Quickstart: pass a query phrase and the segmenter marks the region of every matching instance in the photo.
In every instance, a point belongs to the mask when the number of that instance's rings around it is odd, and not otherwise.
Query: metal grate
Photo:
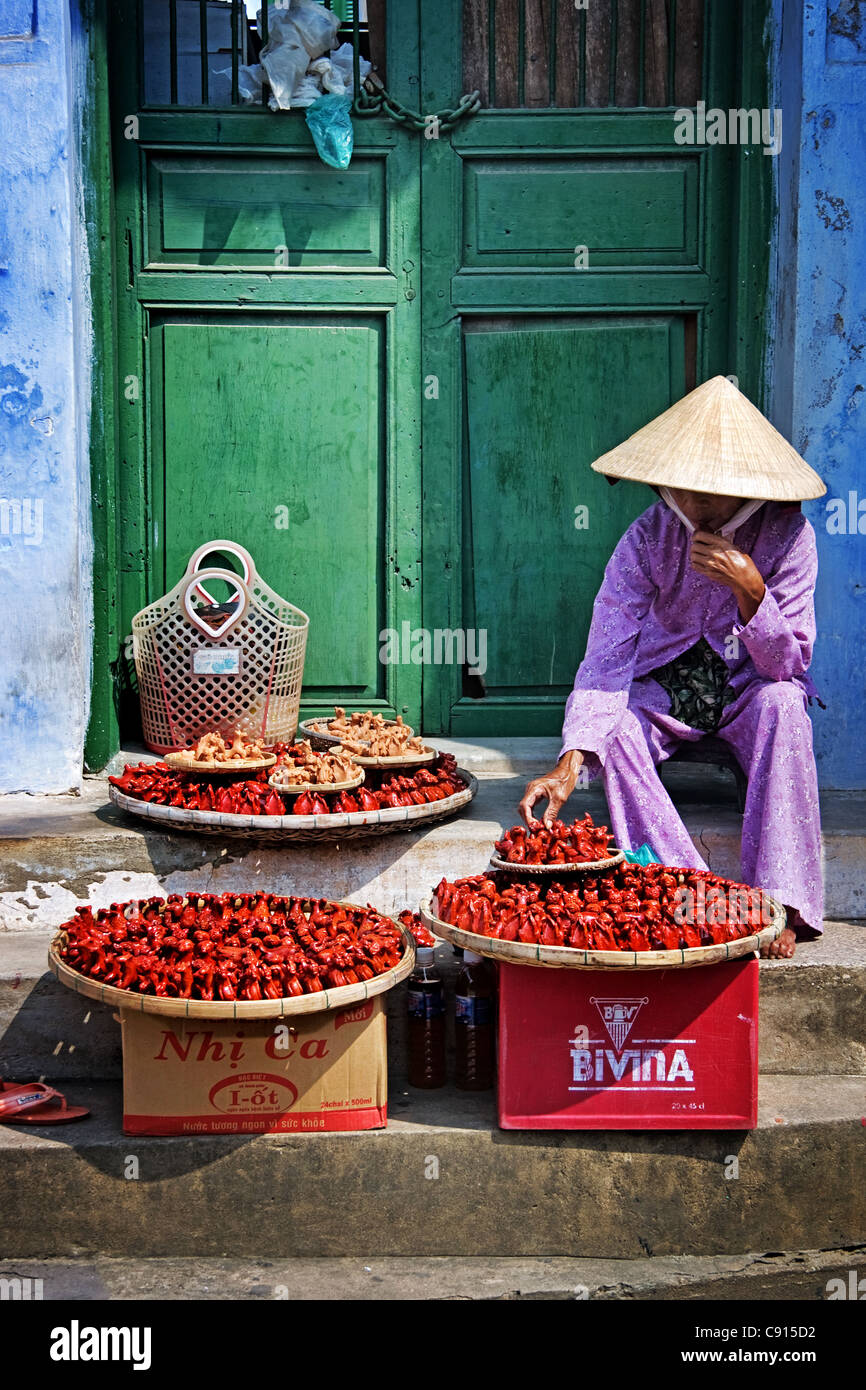
[[[705,0],[586,0],[585,8],[578,8],[574,0],[464,0],[463,51],[463,85],[480,91],[484,105],[495,108],[587,108],[632,109],[695,105],[701,96]]]
[[[239,69],[258,63],[260,52],[269,39],[269,19],[276,7],[256,0],[139,0],[139,45],[144,106],[191,108],[209,107],[250,109],[240,92]],[[342,21],[337,43],[352,40],[354,24],[354,0],[322,0]],[[369,27],[367,17],[367,0],[357,0],[362,53],[369,57]],[[267,106],[270,90],[265,83],[260,104]],[[262,33],[257,32],[256,13],[262,11]]]

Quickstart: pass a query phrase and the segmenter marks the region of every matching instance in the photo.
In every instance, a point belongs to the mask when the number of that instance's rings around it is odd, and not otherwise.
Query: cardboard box
[[[500,968],[499,1055],[499,1124],[504,1129],[752,1129],[757,1124],[758,962],[752,958],[713,966],[659,971],[585,971],[502,964]]]
[[[152,1135],[361,1130],[386,1126],[387,1110],[386,1019],[382,995],[347,1009],[252,1021],[178,1018],[135,1012],[122,1012],[124,1133]]]

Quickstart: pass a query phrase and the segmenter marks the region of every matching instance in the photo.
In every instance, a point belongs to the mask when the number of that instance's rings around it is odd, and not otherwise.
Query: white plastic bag
[[[284,33],[271,39],[261,53],[261,64],[272,92],[269,104],[272,109],[289,110],[293,107],[292,94],[305,75],[309,59],[307,51],[294,32],[288,30]]]
[[[333,45],[340,25],[339,17],[314,0],[293,0],[286,17],[293,24],[310,58],[315,59],[329,52]]]
[[[239,64],[238,71],[238,93],[241,101],[261,103],[262,99],[263,72],[260,64],[247,66]],[[215,74],[227,78],[230,85],[232,74],[231,68],[226,68]]]
[[[345,42],[338,48],[330,53],[329,59],[332,69],[342,77],[346,92],[353,94],[354,77],[353,62],[353,47],[351,43]],[[360,81],[363,85],[372,68],[372,63],[360,55],[359,60]]]
[[[348,92],[342,72],[333,66],[330,59],[324,57],[311,62],[308,72],[308,80],[312,79],[316,85],[319,96],[325,93],[344,95]]]
[[[339,17],[314,0],[293,0],[290,9],[284,10],[268,6],[269,38],[260,55],[261,64],[271,89],[269,105],[272,110],[289,110],[296,106],[309,105],[316,97],[307,83],[301,90],[310,61],[317,59],[330,49],[340,23]],[[261,10],[258,17],[259,33],[262,28]],[[317,95],[322,94],[319,86]]]
[[[339,95],[353,94],[354,77],[352,44],[346,43],[335,50],[327,57],[322,57],[310,63],[308,74],[315,74],[320,84],[320,91]],[[360,76],[362,83],[371,69],[370,61],[360,57]]]
[[[348,42],[328,53],[340,23],[338,16],[312,0],[292,0],[291,8],[277,10],[272,3],[269,7],[269,41],[262,51],[260,64],[238,67],[238,93],[244,102],[261,103],[263,83],[266,79],[270,87],[269,108],[274,111],[308,108],[324,93],[340,95],[353,94],[353,47]],[[362,83],[371,70],[371,62],[361,57],[360,72]],[[231,69],[224,69],[219,75],[231,79]],[[259,10],[258,27],[261,34],[262,16]]]
[[[321,79],[310,71],[301,80],[295,88],[291,98],[293,108],[306,108],[310,106],[321,97],[322,93]]]

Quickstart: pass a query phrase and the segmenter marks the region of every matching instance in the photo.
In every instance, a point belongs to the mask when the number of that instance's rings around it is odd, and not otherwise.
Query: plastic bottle
[[[419,946],[416,950],[416,964],[408,983],[408,1079],[411,1086],[428,1089],[444,1086],[446,1080],[444,999],[442,979],[434,962],[434,948]]]
[[[489,965],[483,957],[468,949],[464,953],[463,965],[456,980],[455,1035],[456,1049],[456,1086],[463,1090],[485,1090],[493,1087],[494,1073],[494,983]]]

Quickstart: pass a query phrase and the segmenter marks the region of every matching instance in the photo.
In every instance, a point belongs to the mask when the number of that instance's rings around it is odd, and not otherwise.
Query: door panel
[[[147,219],[149,264],[281,267],[314,265],[377,266],[383,265],[385,216],[385,160],[359,157],[346,171],[331,170],[312,157],[193,157],[161,154],[149,161]]]
[[[310,698],[351,693],[361,699],[384,696],[377,638],[384,617],[387,580],[384,564],[383,335],[381,319],[365,316],[267,314],[255,317],[202,315],[158,319],[154,324],[157,414],[155,432],[162,426],[162,562],[166,589],[178,580],[193,549],[214,536],[232,538],[250,550],[263,577],[276,591],[309,614],[311,620],[304,683]]]
[[[610,484],[590,470],[591,462],[709,376],[729,372],[733,201],[732,150],[677,145],[675,104],[699,99],[727,108],[736,91],[736,47],[743,16],[716,0],[647,1],[597,0],[587,9],[541,0],[488,5],[482,0],[422,0],[422,97],[430,110],[454,97],[450,53],[463,51],[465,74],[486,93],[490,105],[424,151],[421,209],[427,255],[423,287],[425,360],[441,385],[438,396],[424,404],[425,532],[425,625],[476,630],[475,650],[486,633],[487,669],[480,681],[443,666],[424,670],[425,724],[468,735],[556,734],[583,648],[603,567],[629,522],[655,499],[648,488]]]
[[[416,665],[379,662],[383,631],[421,622],[421,491],[418,407],[421,373],[419,280],[419,135],[383,118],[356,123],[353,162],[342,172],[319,160],[302,109],[278,113],[243,105],[190,109],[186,87],[167,105],[152,107],[138,19],[166,0],[134,0],[109,8],[119,382],[118,475],[119,631],[128,634],[133,615],[176,583],[196,545],[219,535],[248,547],[265,581],[311,616],[300,714],[321,715],[336,703],[420,720],[421,674]],[[406,94],[418,79],[418,31],[411,7],[387,7],[388,77]],[[377,43],[383,35],[381,3],[375,7]],[[123,680],[125,657],[110,653]],[[134,738],[133,722],[124,715],[123,734]]]
[[[455,730],[481,734],[491,715],[487,701],[524,700],[536,707],[546,701],[562,706],[585,644],[593,599],[607,561],[624,525],[648,505],[647,490],[630,484],[611,486],[588,464],[683,392],[683,319],[676,317],[611,316],[561,320],[478,320],[465,324],[465,389],[468,423],[464,554],[471,554],[465,606],[476,629],[487,633],[486,700],[462,699],[453,712]]]
[[[464,267],[575,266],[576,239],[590,254],[589,267],[652,264],[694,265],[697,261],[698,158],[610,159],[555,157],[542,160],[531,154],[523,158],[464,158]]]

